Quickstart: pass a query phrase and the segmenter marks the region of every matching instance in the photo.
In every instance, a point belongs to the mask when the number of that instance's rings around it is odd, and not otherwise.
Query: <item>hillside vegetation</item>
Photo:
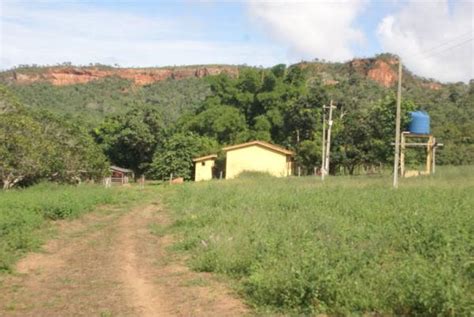
[[[63,176],[71,169],[73,177],[61,177],[61,181],[79,177],[77,170],[85,171],[95,177],[103,176],[107,166],[91,159],[95,150],[91,137],[112,164],[133,169],[137,175],[146,174],[148,178],[159,179],[167,178],[171,174],[189,180],[193,178],[192,157],[219,152],[223,146],[257,139],[274,143],[295,151],[297,165],[304,174],[311,174],[320,164],[322,121],[322,106],[333,102],[335,106],[330,174],[355,174],[379,171],[392,164],[395,108],[396,58],[386,53],[372,59],[355,60],[347,63],[309,62],[289,66],[279,65],[269,68],[233,67],[234,73],[206,74],[201,76],[184,68],[175,70],[175,77],[158,78],[150,84],[138,84],[130,79],[106,76],[80,84],[54,85],[41,76],[49,69],[42,67],[25,67],[2,73],[0,79],[7,93],[0,96],[13,95],[25,111],[19,114],[35,121],[31,128],[45,131],[52,121],[65,124],[72,135],[65,138],[89,144],[81,159],[86,165],[61,168]],[[437,152],[438,164],[474,164],[474,83],[442,84],[418,77],[405,70],[403,86],[402,127],[406,127],[409,111],[417,109],[427,110],[431,116],[433,133],[445,146]],[[30,125],[15,114],[15,119],[9,118],[0,123],[0,129],[21,133],[22,127]],[[56,167],[66,164],[47,164],[54,168],[34,173],[36,177],[26,177],[17,184],[23,185],[39,178],[54,179]],[[414,168],[420,168],[424,149],[409,150],[407,161]],[[22,71],[32,78],[31,82],[21,83],[10,78],[11,71],[19,76]],[[68,68],[68,76],[87,76],[87,70]],[[40,133],[30,148],[47,149],[37,144],[49,137]],[[12,116],[12,109],[3,111],[2,117]],[[5,151],[15,156],[15,147],[9,147]],[[63,131],[62,124],[57,124],[52,130]],[[61,154],[52,156],[68,161]],[[104,71],[121,69],[103,67]],[[50,149],[58,144],[48,143]],[[10,128],[8,122],[16,122]],[[65,150],[58,153],[69,153]]]
[[[25,108],[11,92],[0,86],[0,179],[3,189],[9,189],[18,185],[30,185],[42,180],[48,180],[60,182],[79,183],[84,179],[93,180],[100,180],[108,171],[108,162],[100,147],[96,144],[86,129],[80,124],[43,110],[33,110]]]
[[[389,178],[371,177],[342,177],[330,178],[324,183],[313,177],[278,179],[265,176],[245,177],[229,181],[216,181],[191,184],[166,190],[163,195],[176,220],[173,230],[182,238],[175,249],[191,252],[190,264],[195,270],[222,274],[236,281],[239,289],[249,302],[260,310],[297,314],[362,315],[366,313],[412,316],[468,316],[472,313],[473,277],[472,248],[473,244],[472,207],[474,203],[474,169],[470,167],[443,168],[436,176],[416,179],[404,179],[401,187],[395,191],[390,187]]]

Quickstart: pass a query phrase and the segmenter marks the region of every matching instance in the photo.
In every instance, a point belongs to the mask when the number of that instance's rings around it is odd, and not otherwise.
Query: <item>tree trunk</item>
[[[8,179],[4,179],[2,180],[3,184],[3,190],[7,190],[9,189],[10,181]]]
[[[13,187],[25,177],[23,176],[19,176],[15,178],[12,174],[9,174],[7,177],[2,179],[3,185],[3,190],[7,190],[12,188]]]

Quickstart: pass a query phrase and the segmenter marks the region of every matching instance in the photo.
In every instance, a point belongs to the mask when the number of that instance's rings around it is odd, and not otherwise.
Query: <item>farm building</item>
[[[241,173],[245,171],[250,171],[265,172],[277,177],[291,176],[292,172],[293,159],[294,153],[284,148],[262,141],[254,141],[226,147],[223,149],[226,154],[226,179],[230,179],[234,178]]]
[[[127,184],[129,181],[129,177],[135,178],[134,177],[134,173],[132,170],[115,166],[111,166],[110,168],[111,176],[111,182],[117,184]]]
[[[206,156],[200,157],[193,159],[193,161],[195,164],[195,181],[209,180],[212,179],[213,174],[213,170],[217,156],[217,155],[214,154]]]

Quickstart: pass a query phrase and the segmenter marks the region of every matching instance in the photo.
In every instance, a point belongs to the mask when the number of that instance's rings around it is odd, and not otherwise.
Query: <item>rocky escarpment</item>
[[[350,62],[350,66],[353,71],[360,73],[372,80],[377,82],[385,87],[390,87],[397,82],[397,74],[394,69],[398,62],[394,57],[390,59],[355,59]]]
[[[36,82],[49,82],[54,85],[58,86],[85,83],[106,77],[110,77],[114,76],[131,80],[138,85],[145,85],[164,80],[169,79],[201,78],[210,75],[216,75],[225,73],[235,77],[238,73],[238,68],[235,66],[197,66],[195,67],[157,68],[144,69],[136,68],[110,68],[88,67],[55,67],[47,68],[41,72],[32,73],[19,71],[13,71],[9,79],[14,82],[20,84],[30,84]]]
[[[28,69],[14,69],[5,73],[0,78],[18,84],[29,84],[37,82],[47,82],[58,86],[85,83],[102,78],[114,76],[130,80],[136,85],[146,85],[169,79],[202,78],[210,75],[227,74],[233,77],[238,76],[239,66],[223,65],[207,65],[205,66],[190,66],[155,68],[116,68],[105,66],[87,67],[62,66],[37,68],[32,71]],[[392,55],[382,57],[355,59],[344,64],[343,71],[347,77],[348,73],[356,73],[387,88],[394,86],[397,82],[397,71],[398,59]],[[333,64],[325,62],[302,62],[295,65],[301,68],[309,70],[312,75],[320,74],[325,85],[336,85],[340,82],[335,74],[342,71],[331,68]],[[415,81],[424,88],[432,90],[437,90],[441,88],[441,83],[416,79],[415,75]]]

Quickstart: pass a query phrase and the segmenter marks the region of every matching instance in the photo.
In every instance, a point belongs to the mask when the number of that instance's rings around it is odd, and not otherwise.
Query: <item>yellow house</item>
[[[215,160],[218,156],[214,154],[210,155],[196,158],[192,159],[195,164],[195,181],[210,180],[212,179],[213,172],[213,168],[215,164]]]
[[[266,172],[274,176],[279,177],[288,176],[292,174],[292,161],[294,153],[284,148],[262,141],[254,141],[246,143],[225,147],[223,150],[226,152],[226,179],[234,178],[241,173],[245,171],[251,171]]]

